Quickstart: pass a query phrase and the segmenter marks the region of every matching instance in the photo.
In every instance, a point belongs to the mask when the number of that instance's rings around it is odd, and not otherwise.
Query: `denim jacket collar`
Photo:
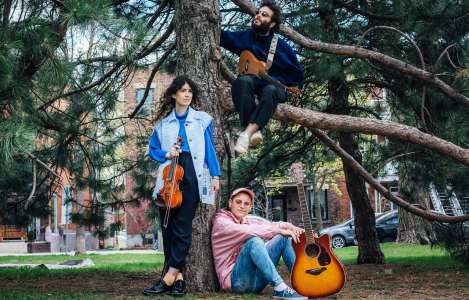
[[[200,119],[195,112],[195,110],[191,107],[189,105],[186,119],[186,122],[190,123],[191,122],[192,122],[196,119]],[[176,112],[174,107],[173,109],[169,115],[165,118],[165,120],[167,123],[174,122],[172,121],[178,122],[177,118],[176,117]]]

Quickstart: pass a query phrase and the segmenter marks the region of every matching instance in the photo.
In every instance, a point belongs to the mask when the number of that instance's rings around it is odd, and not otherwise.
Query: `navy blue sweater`
[[[296,86],[301,85],[304,79],[304,74],[302,66],[299,63],[296,56],[296,52],[291,48],[285,40],[279,38],[278,40],[277,47],[272,66],[268,72],[270,76],[278,80],[287,86]],[[220,46],[238,55],[244,50],[249,50],[259,59],[265,62],[267,59],[268,53],[273,35],[265,36],[256,35],[252,29],[238,32],[226,31],[221,31]]]

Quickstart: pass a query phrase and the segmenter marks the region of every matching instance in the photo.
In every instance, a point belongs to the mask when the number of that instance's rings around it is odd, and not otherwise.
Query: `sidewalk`
[[[90,250],[85,253],[88,254],[96,254],[100,255],[119,254],[163,254],[163,252],[158,250],[144,249],[138,249],[136,250]],[[42,253],[0,253],[0,257],[3,256],[38,256],[59,255],[63,255],[74,256],[76,252],[72,251],[70,252],[64,252],[46,253],[48,252]]]

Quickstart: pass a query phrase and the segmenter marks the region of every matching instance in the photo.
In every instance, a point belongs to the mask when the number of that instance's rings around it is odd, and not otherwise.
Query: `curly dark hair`
[[[273,32],[277,32],[282,22],[282,13],[280,8],[276,3],[275,1],[271,0],[263,0],[259,8],[263,7],[267,7],[273,11],[272,22],[275,22],[275,26],[271,29],[272,31]]]
[[[161,105],[156,115],[156,121],[168,115],[172,111],[175,106],[175,101],[172,96],[179,90],[187,83],[191,87],[193,95],[191,105],[192,107],[197,108],[200,106],[200,100],[199,96],[200,94],[199,89],[196,83],[189,78],[188,76],[184,75],[180,75],[175,78],[171,83],[164,93],[161,100]]]

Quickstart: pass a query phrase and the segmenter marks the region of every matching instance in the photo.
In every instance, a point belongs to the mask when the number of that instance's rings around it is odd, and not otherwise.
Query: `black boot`
[[[180,280],[176,280],[172,287],[172,290],[168,294],[174,297],[183,297],[187,292],[186,284],[184,280],[178,279]]]
[[[172,286],[167,286],[163,279],[159,279],[161,280],[153,286],[149,288],[145,288],[143,291],[143,294],[147,296],[155,296],[164,294],[169,292],[172,290]]]

